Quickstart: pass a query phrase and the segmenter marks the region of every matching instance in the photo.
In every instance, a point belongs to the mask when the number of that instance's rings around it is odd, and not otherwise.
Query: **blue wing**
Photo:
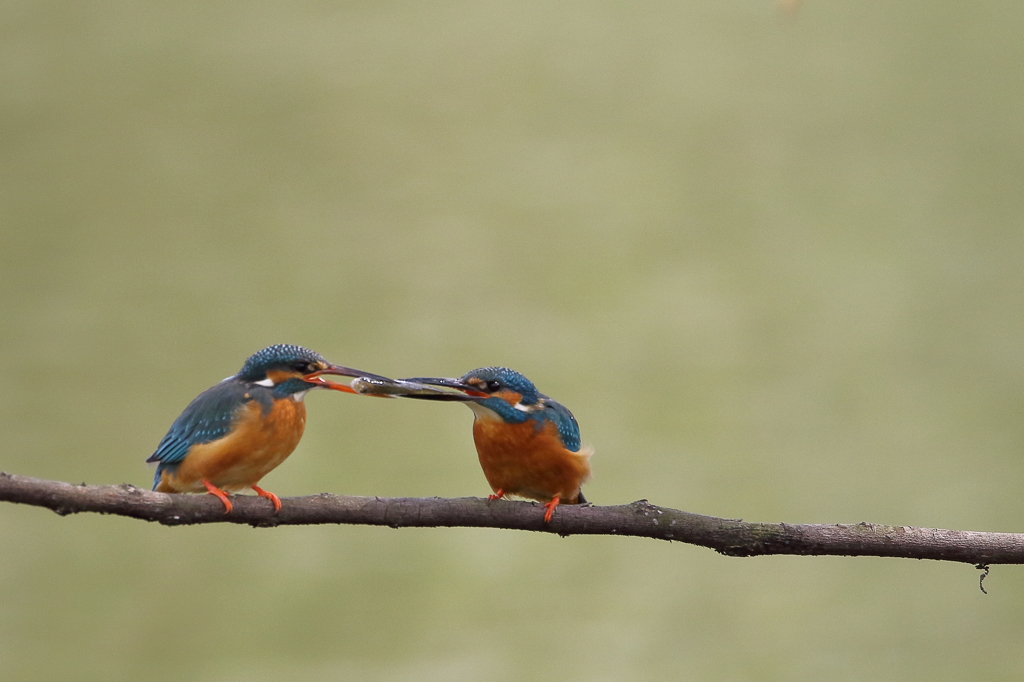
[[[524,422],[530,419],[535,420],[535,426],[537,430],[541,430],[548,421],[555,424],[564,447],[573,452],[579,451],[581,442],[578,424],[570,411],[563,405],[541,394],[539,398],[543,401],[543,408],[535,411],[524,411],[517,409],[500,398],[493,397],[480,400],[479,403],[487,407],[499,415],[507,423],[515,424]]]
[[[180,463],[194,445],[215,441],[228,434],[240,407],[254,398],[249,388],[240,381],[228,379],[205,391],[192,401],[174,422],[147,462],[159,462],[154,483],[156,485],[164,468]]]
[[[557,428],[563,444],[568,450],[575,452],[579,451],[581,444],[580,434],[578,425],[573,415],[566,407],[554,400],[546,399],[545,409],[538,413],[539,418],[554,422]]]

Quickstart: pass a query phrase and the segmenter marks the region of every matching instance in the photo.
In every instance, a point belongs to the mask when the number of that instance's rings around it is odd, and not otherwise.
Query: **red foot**
[[[495,491],[494,494],[488,496],[488,501],[491,501],[503,498],[505,493],[502,489],[498,489],[500,490]]]
[[[207,480],[202,480],[202,484],[205,486],[209,493],[218,497],[225,507],[225,514],[231,513],[233,506],[226,493],[215,486]]]
[[[546,510],[544,517],[544,522],[548,523],[551,521],[554,510],[560,503],[560,496],[554,496],[551,501],[543,505]]]
[[[250,487],[261,497],[269,499],[272,503],[274,505],[275,513],[279,512],[282,507],[281,499],[273,493],[265,490],[255,485]]]

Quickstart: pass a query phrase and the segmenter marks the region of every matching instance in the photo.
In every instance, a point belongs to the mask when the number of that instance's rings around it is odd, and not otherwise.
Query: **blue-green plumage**
[[[581,444],[579,428],[575,418],[566,407],[545,395],[538,392],[534,384],[522,374],[505,367],[487,367],[470,371],[459,379],[464,383],[473,380],[480,381],[492,391],[508,390],[522,395],[519,404],[527,408],[526,412],[498,397],[485,398],[477,402],[500,415],[506,423],[522,423],[528,420],[535,420],[537,430],[542,429],[546,422],[554,422],[564,447],[573,452],[579,451]]]
[[[299,377],[288,378],[275,385],[267,386],[257,382],[268,382],[268,373],[275,370],[308,373],[319,367],[330,365],[321,355],[304,348],[289,344],[278,344],[261,350],[248,358],[239,372],[206,390],[191,402],[173,423],[155,451],[146,461],[158,463],[154,479],[154,488],[158,485],[165,470],[175,470],[194,446],[217,441],[230,433],[244,406],[254,401],[259,403],[263,416],[268,415],[273,407],[273,402],[312,389],[311,385]]]
[[[467,385],[471,384],[489,393],[508,391],[520,394],[519,407],[510,404],[500,397],[478,398],[474,401],[499,415],[508,424],[519,424],[533,420],[538,431],[548,422],[552,422],[556,427],[563,446],[573,452],[578,452],[582,446],[578,424],[568,408],[538,391],[533,383],[523,375],[506,367],[486,367],[470,371],[455,381],[459,384]],[[439,384],[444,385],[447,380],[431,378],[413,378],[406,381]]]
[[[537,430],[541,430],[547,422],[553,422],[557,429],[561,441],[564,447],[573,452],[579,451],[581,444],[579,429],[577,422],[571,413],[566,407],[554,400],[542,394],[537,393],[536,408],[528,412],[518,409],[501,398],[495,397],[476,400],[478,404],[486,407],[500,416],[505,423],[518,424],[532,420]]]
[[[187,455],[193,446],[218,440],[229,434],[240,407],[253,400],[259,400],[264,413],[272,407],[271,389],[250,384],[234,375],[205,391],[192,401],[173,423],[153,454],[146,461],[158,463],[154,479],[154,488],[158,484],[165,469],[176,467]]]
[[[581,447],[579,428],[575,418],[565,406],[538,392],[534,384],[521,374],[505,367],[487,367],[473,370],[458,378],[418,378],[405,381],[446,387],[463,391],[468,398],[467,404],[474,413],[473,435],[481,467],[494,494],[489,499],[515,495],[544,502],[546,522],[550,521],[555,507],[562,503],[576,504],[587,502],[581,487],[590,477],[590,449]],[[408,394],[413,398],[433,399],[432,395]]]
[[[578,425],[572,413],[563,405],[551,399],[547,399],[544,417],[555,423],[564,447],[573,452],[579,452],[581,445],[581,439]]]
[[[302,347],[290,344],[277,344],[259,351],[248,358],[236,377],[244,381],[255,382],[266,379],[268,371],[276,369],[297,369],[302,375],[312,370],[312,366],[320,364],[329,364],[322,356],[315,352]]]

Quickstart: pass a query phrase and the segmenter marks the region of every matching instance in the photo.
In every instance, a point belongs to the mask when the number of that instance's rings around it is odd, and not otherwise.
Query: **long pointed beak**
[[[354,394],[358,392],[347,384],[338,383],[326,380],[322,377],[326,375],[356,377],[366,377],[385,382],[391,382],[392,380],[382,376],[338,365],[331,364],[325,369],[314,372],[303,376],[303,380],[318,387]]]
[[[402,381],[430,386],[436,386],[463,391],[465,395],[453,394],[459,397],[449,399],[460,400],[469,400],[489,397],[489,394],[485,393],[470,385],[463,382],[457,378],[421,377],[403,379]]]
[[[306,376],[330,375],[354,377],[371,377],[386,380],[390,380],[386,377],[366,372],[361,370],[345,367],[338,365],[331,364],[327,369],[322,370]]]
[[[475,389],[471,386],[462,382],[459,378],[424,377],[416,377],[403,379],[405,381],[435,386],[440,386],[465,391],[474,391]]]
[[[474,396],[443,389],[450,388],[477,393],[473,388],[454,380],[428,380],[412,379],[394,380],[363,376],[352,382],[353,387],[358,393],[385,397],[404,397],[428,400],[447,401],[469,401],[477,398]],[[435,388],[440,385],[444,388]]]

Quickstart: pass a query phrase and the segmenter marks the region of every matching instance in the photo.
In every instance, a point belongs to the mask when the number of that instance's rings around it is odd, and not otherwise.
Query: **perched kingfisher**
[[[441,378],[417,378],[404,381],[459,389],[467,393],[463,400],[474,413],[473,435],[480,463],[493,493],[488,499],[493,500],[512,495],[540,501],[545,508],[544,522],[550,522],[555,509],[560,503],[571,504],[587,503],[580,488],[590,477],[591,448],[581,448],[579,428],[575,418],[567,408],[537,390],[534,384],[521,374],[505,367],[487,367],[470,371],[459,379]],[[406,397],[432,399],[440,397],[409,392]]]
[[[171,493],[209,492],[221,500],[227,514],[233,509],[227,493],[249,488],[272,502],[276,514],[281,508],[281,501],[276,495],[257,486],[261,479],[285,460],[296,447],[304,431],[306,412],[303,397],[312,389],[321,387],[355,394],[351,387],[320,378],[324,374],[355,377],[386,378],[329,363],[317,353],[295,345],[281,344],[268,347],[249,357],[237,375],[226,378],[194,399],[174,422],[147,462],[157,462],[153,490]]]

